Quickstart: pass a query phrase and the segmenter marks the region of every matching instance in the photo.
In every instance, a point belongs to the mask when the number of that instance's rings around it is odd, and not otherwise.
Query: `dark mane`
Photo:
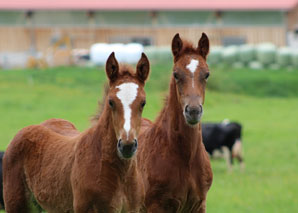
[[[108,83],[105,83],[104,86],[104,93],[102,99],[98,101],[98,107],[96,113],[97,114],[92,115],[90,119],[91,124],[94,125],[96,124],[102,113],[106,100],[109,90],[109,86]]]
[[[109,92],[109,88],[110,88],[108,83],[105,83],[104,86],[104,93],[102,99],[98,101],[98,107],[95,114],[91,116],[90,121],[92,125],[96,124],[96,123],[101,115],[102,112],[107,98]],[[136,76],[136,73],[135,75],[134,71],[131,66],[124,64],[120,64],[119,75],[120,78],[122,78],[126,76],[133,78],[137,77]]]

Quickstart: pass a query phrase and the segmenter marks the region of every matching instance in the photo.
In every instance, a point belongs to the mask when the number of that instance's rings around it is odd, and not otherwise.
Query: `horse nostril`
[[[203,108],[202,105],[199,105],[199,113],[202,113],[203,112]]]
[[[185,111],[186,112],[188,113],[189,111],[189,106],[187,105],[186,104]]]
[[[134,139],[134,145],[133,143],[135,150],[138,146],[138,140],[136,139]]]
[[[118,148],[121,148],[122,141],[123,140],[119,139],[117,144]]]

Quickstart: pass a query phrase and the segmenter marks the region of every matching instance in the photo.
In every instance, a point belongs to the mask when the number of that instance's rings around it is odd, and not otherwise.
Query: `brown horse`
[[[145,205],[147,212],[156,213],[172,213],[181,212],[185,213],[200,212],[205,212],[207,192],[211,186],[213,176],[208,156],[203,145],[200,118],[202,117],[206,83],[209,73],[208,67],[206,63],[206,58],[209,51],[209,41],[207,36],[203,33],[196,49],[189,43],[180,39],[179,34],[176,34],[172,41],[172,51],[174,59],[173,75],[170,84],[169,96],[163,109],[153,124],[147,120],[143,120],[140,136],[140,143],[138,156],[139,168],[143,176],[145,187]]]
[[[122,211],[133,212],[138,212],[143,202],[144,192],[141,176],[138,172],[135,154],[137,147],[137,138],[141,123],[141,116],[145,101],[144,85],[149,73],[149,62],[144,53],[137,65],[136,72],[127,66],[119,66],[113,52],[106,62],[106,72],[109,79],[109,87],[107,97],[100,115],[96,123],[81,134],[70,122],[60,119],[51,119],[39,125],[28,126],[19,131],[6,150],[3,164],[4,174],[4,199],[7,212],[12,213],[29,212],[28,198],[33,195],[37,202],[48,212],[74,212],[78,213],[95,212],[118,212]]]

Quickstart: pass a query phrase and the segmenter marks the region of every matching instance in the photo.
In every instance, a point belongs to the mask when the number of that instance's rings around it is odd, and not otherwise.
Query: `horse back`
[[[59,134],[66,136],[75,136],[79,134],[81,134],[80,133],[72,123],[68,121],[63,119],[58,119],[55,118],[47,120],[40,124],[41,125],[46,127]]]

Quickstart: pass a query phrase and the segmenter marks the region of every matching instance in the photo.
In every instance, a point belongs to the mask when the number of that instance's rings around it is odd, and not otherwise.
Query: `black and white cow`
[[[242,151],[242,145],[241,136],[242,126],[238,123],[225,120],[221,123],[203,123],[202,126],[203,142],[205,146],[206,150],[210,155],[212,157],[224,157],[227,163],[228,169],[231,171],[234,157],[238,160],[242,169],[244,169],[244,165]]]

